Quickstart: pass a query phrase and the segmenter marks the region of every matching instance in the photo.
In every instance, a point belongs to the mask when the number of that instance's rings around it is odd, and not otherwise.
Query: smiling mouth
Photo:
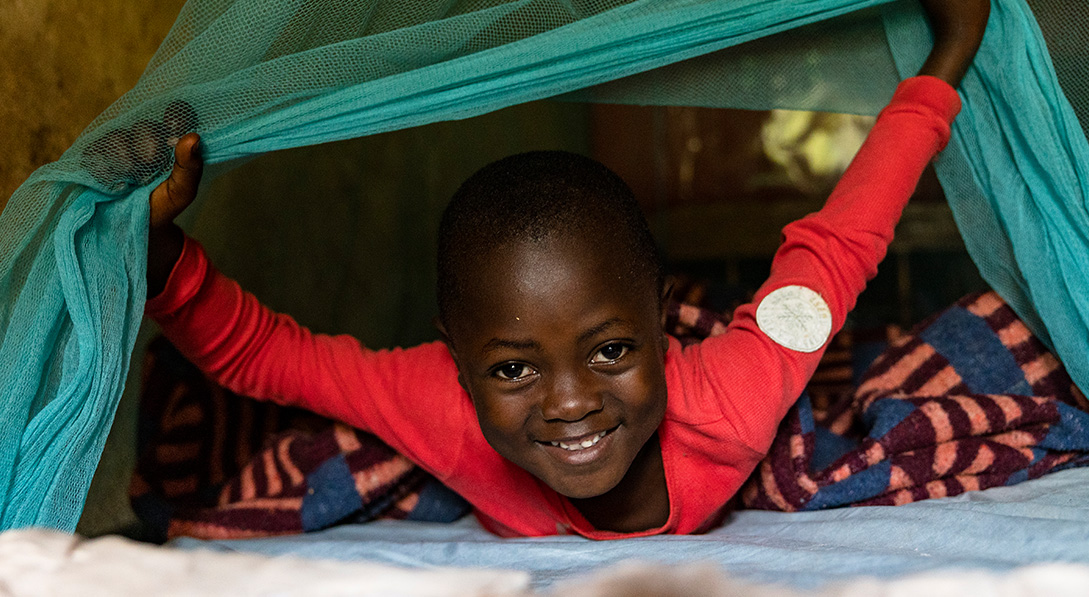
[[[566,443],[561,441],[552,441],[548,442],[553,446],[556,446],[569,451],[581,451],[592,447],[597,444],[600,440],[606,436],[609,431],[607,430],[594,435],[589,438],[579,442]]]
[[[546,440],[537,442],[553,459],[565,465],[582,467],[598,461],[610,453],[615,433],[622,425],[618,425],[604,431],[581,436],[571,437],[561,440]]]

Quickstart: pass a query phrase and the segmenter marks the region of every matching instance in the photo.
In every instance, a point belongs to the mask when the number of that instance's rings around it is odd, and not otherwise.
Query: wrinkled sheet
[[[83,597],[133,597],[151,595],[166,597],[261,597],[299,595],[310,597],[368,596],[383,597],[531,597],[538,594],[553,597],[616,597],[620,595],[683,595],[687,597],[912,597],[923,595],[931,597],[1031,597],[1082,596],[1089,583],[1089,565],[1056,563],[1025,566],[1008,572],[947,570],[911,575],[890,580],[860,577],[812,591],[771,584],[751,584],[724,572],[715,563],[694,563],[678,566],[630,561],[569,579],[538,591],[529,587],[529,575],[524,572],[470,569],[417,570],[371,563],[318,560],[199,550],[161,548],[116,537],[85,540],[56,531],[32,529],[0,533],[0,594],[4,597],[39,597],[49,595],[79,595]]]
[[[744,511],[736,513],[722,528],[703,536],[670,536],[599,542],[568,536],[500,540],[481,528],[470,516],[452,525],[390,521],[337,527],[316,533],[278,538],[211,542],[177,539],[173,546],[345,560],[360,560],[419,568],[446,566],[523,570],[531,575],[533,587],[541,588],[629,559],[665,563],[710,561],[733,577],[749,582],[785,584],[798,588],[815,588],[864,576],[891,578],[914,573],[970,569],[1005,572],[1030,564],[1059,562],[1089,564],[1089,469],[1072,469],[1020,484],[894,507],[875,506],[794,513]]]
[[[443,569],[424,572],[365,562],[315,561],[298,558],[271,558],[253,554],[183,551],[138,543],[116,536],[88,540],[52,530],[28,529],[0,533],[0,597],[143,597],[228,597],[305,595],[309,597],[364,596],[384,597],[513,596],[525,594],[528,582],[525,573],[509,571]]]

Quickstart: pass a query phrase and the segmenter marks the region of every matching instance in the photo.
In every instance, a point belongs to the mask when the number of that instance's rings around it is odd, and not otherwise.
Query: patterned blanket
[[[888,350],[871,365],[855,391],[852,382],[852,343],[849,333],[837,335],[805,393],[783,421],[771,450],[740,493],[744,507],[792,511],[852,505],[900,504],[1030,479],[1057,469],[1089,463],[1089,405],[1060,365],[993,292],[969,297],[909,334],[893,339]],[[148,352],[141,406],[138,460],[131,487],[132,505],[154,541],[182,535],[213,539],[255,537],[317,530],[342,522],[390,518],[438,521],[454,520],[468,511],[468,504],[372,436],[312,414],[238,397],[209,382],[164,340],[155,341]],[[685,344],[725,331],[726,320],[714,312],[676,303],[667,310],[667,329]]]
[[[372,435],[303,410],[287,408],[238,396],[209,381],[162,337],[151,342],[145,360],[139,419],[137,461],[130,486],[130,500],[135,513],[145,525],[140,539],[161,542],[177,536],[224,539],[292,534],[317,530],[342,522],[361,522],[378,518],[453,521],[469,511],[467,503]]]
[[[896,505],[1022,481],[1062,468],[1089,464],[1089,404],[1059,363],[995,293],[969,296],[896,342],[871,365],[853,396],[827,409],[813,409],[804,396],[783,421],[771,449],[741,493],[745,505],[752,508],[790,511],[819,509],[850,505]]]

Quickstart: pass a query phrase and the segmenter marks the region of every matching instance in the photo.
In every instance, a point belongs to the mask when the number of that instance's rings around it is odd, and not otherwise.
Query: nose
[[[591,374],[568,373],[561,375],[553,375],[553,381],[541,405],[542,416],[547,420],[557,420],[571,422],[577,421],[603,408],[603,392],[593,380]]]

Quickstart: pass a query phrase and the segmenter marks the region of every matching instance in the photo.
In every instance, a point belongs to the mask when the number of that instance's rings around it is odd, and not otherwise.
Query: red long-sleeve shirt
[[[926,164],[949,141],[949,125],[961,106],[953,88],[931,76],[904,80],[823,209],[787,226],[770,275],[751,303],[738,308],[725,333],[684,349],[672,338],[664,361],[669,401],[658,432],[670,504],[669,518],[662,527],[629,534],[596,530],[562,495],[496,453],[484,440],[468,395],[458,384],[456,367],[444,344],[435,342],[408,349],[369,351],[352,337],[313,334],[285,315],[273,313],[213,268],[200,246],[189,238],[164,291],[147,303],[147,312],[181,351],[215,381],[237,393],[304,408],[372,432],[470,501],[484,526],[503,536],[530,536],[573,533],[600,539],[667,533],[697,533],[712,524],[769,447],[780,420],[801,393],[820,359],[827,339],[821,333],[816,351],[800,352],[776,343],[775,322],[757,321],[757,307],[772,291],[795,284],[815,291],[827,306],[832,332],[840,329],[849,310],[884,256],[895,225]]]

